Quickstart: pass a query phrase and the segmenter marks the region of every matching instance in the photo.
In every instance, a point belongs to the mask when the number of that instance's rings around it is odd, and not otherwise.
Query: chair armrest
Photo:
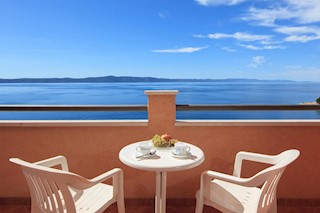
[[[89,180],[90,182],[95,184],[103,182],[108,179],[113,177],[117,175],[120,175],[120,178],[123,178],[123,172],[122,170],[118,168],[114,168],[114,169],[108,171],[96,177]]]
[[[214,171],[208,170],[202,173],[202,177],[206,176],[211,178],[212,179],[217,179],[232,183],[241,185],[245,185],[251,180],[248,178],[243,178],[230,175]]]
[[[277,155],[270,155],[254,153],[241,151],[237,153],[234,166],[234,170],[233,175],[237,177],[239,177],[241,176],[242,164],[243,160],[246,160],[260,163],[273,164],[277,163]]]
[[[197,196],[199,199],[198,203],[199,202],[204,202],[204,197],[208,197],[210,192],[209,191],[211,182],[213,179],[217,179],[220,180],[239,185],[244,186],[255,186],[253,182],[252,181],[251,182],[252,178],[242,178],[226,174],[209,170],[207,170],[201,174],[200,189]]]
[[[202,184],[206,184],[205,182],[207,182],[209,177],[210,182],[212,179],[216,179],[239,185],[249,187],[259,187],[262,183],[260,179],[255,178],[255,176],[250,177],[246,178],[237,177],[232,175],[222,173],[209,170],[206,171],[201,174],[201,182],[203,182]]]
[[[63,171],[69,171],[68,165],[67,163],[67,159],[63,156],[57,156],[55,157],[54,157],[40,161],[34,163],[34,164],[47,167],[51,167],[59,165],[61,165]]]

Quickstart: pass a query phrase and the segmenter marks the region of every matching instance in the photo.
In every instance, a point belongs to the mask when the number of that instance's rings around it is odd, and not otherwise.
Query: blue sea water
[[[179,90],[177,97],[177,104],[298,104],[304,102],[315,101],[320,95],[320,82],[296,82],[274,81],[246,81],[230,82],[227,81],[223,82],[172,82],[150,83],[4,83],[0,84],[0,105],[6,105],[19,104],[36,105],[123,105],[147,104],[147,97],[144,93],[145,90]],[[320,119],[320,111],[177,111],[177,119]],[[0,120],[87,120],[110,119],[147,119],[147,112],[0,112]]]

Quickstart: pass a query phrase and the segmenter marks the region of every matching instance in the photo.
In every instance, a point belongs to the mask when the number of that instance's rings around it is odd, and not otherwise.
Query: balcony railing
[[[34,111],[38,112],[45,111],[147,111],[147,106],[145,105],[0,105],[0,111]]]
[[[240,110],[250,111],[257,110],[320,110],[320,105],[313,104],[307,105],[308,104],[290,105],[242,105],[238,104],[234,105],[192,105],[188,104],[190,105],[177,105],[177,110],[180,111],[199,111],[210,110],[214,111],[221,110],[229,110],[233,111]]]
[[[35,111],[33,112],[42,111],[147,111],[147,105],[0,105],[0,111]],[[236,111],[240,110],[247,111],[255,111],[260,110],[275,111],[284,110],[288,111],[295,110],[320,110],[320,104],[310,104],[288,105],[246,105],[242,104],[230,105],[219,105],[187,104],[179,104],[175,106],[177,111],[221,111],[225,110]]]
[[[167,133],[180,140],[199,146],[205,153],[206,160],[202,165],[189,171],[177,172],[172,173],[168,187],[168,197],[177,198],[181,197],[193,199],[198,188],[200,173],[211,168],[217,168],[225,173],[230,172],[230,167],[233,163],[235,154],[241,150],[277,154],[284,150],[293,148],[301,150],[301,158],[285,172],[283,183],[279,189],[282,198],[320,198],[318,183],[320,178],[320,174],[317,170],[317,163],[320,159],[318,138],[320,138],[320,105],[315,105],[186,105],[176,104],[176,92],[162,92],[148,93],[148,105],[74,105],[0,105],[0,113],[5,118],[9,118],[13,114],[16,119],[0,121],[0,145],[1,149],[0,166],[1,170],[0,175],[0,197],[25,197],[29,193],[24,181],[21,171],[18,179],[18,170],[9,163],[8,159],[14,156],[36,161],[42,156],[54,156],[58,154],[62,154],[74,160],[73,167],[77,172],[93,176],[108,168],[123,168],[125,176],[126,196],[133,199],[142,198],[145,204],[145,198],[154,196],[154,190],[137,190],[136,186],[144,186],[150,178],[150,174],[125,167],[117,158],[119,151],[128,144],[135,142],[152,138],[156,134],[162,134]],[[210,119],[215,118],[216,114],[237,114],[240,109],[245,114],[265,114],[256,110],[269,110],[267,114],[278,114],[277,110],[301,110],[299,111],[286,111],[282,114],[304,114],[304,112],[314,114],[317,119],[303,120],[271,120],[269,115],[263,116],[268,119],[249,120],[233,119],[233,115],[229,116],[230,120]],[[34,120],[53,113],[52,118],[60,118],[60,113],[64,119],[79,114],[86,119],[93,114],[100,119],[103,114],[113,114],[113,111],[120,111],[124,118],[130,118],[127,114],[143,114],[144,119],[126,119],[113,120],[113,116],[106,115],[111,120],[93,120]],[[202,110],[210,116],[208,120],[192,119],[179,119],[180,114],[201,114]],[[249,164],[244,176],[249,176],[251,172],[262,169]],[[95,166],[84,162],[85,159],[90,159],[95,162]],[[175,189],[181,187],[184,182],[184,191]],[[26,113],[30,120],[23,119]],[[303,179],[307,184],[300,184]]]

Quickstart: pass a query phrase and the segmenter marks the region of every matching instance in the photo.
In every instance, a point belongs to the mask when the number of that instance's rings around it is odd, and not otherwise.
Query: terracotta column
[[[168,132],[173,129],[176,119],[176,95],[180,92],[177,90],[146,90],[145,93],[148,97],[148,118],[149,128],[154,129],[160,133],[164,133]]]

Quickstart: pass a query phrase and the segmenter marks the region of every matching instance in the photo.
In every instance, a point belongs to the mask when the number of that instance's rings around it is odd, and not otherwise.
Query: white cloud
[[[234,34],[233,33],[233,38],[238,39],[236,40],[247,41],[258,41],[267,40],[271,39],[272,36],[266,35],[255,35],[244,33],[238,32]]]
[[[247,15],[243,16],[243,20],[250,21],[258,25],[265,26],[277,26],[277,21],[286,20],[293,20],[300,24],[307,24],[320,22],[320,0],[280,0],[275,2],[275,4],[270,6],[266,9],[263,9],[255,7],[251,7],[248,11]]]
[[[308,26],[292,27],[285,26],[281,27],[280,27],[273,29],[277,32],[288,35],[284,40],[284,41],[291,42],[306,42],[320,39],[320,28],[316,27]]]
[[[318,34],[320,33],[320,29],[316,27],[304,26],[296,27],[292,27],[285,26],[276,28],[275,27],[275,31],[285,34],[300,34],[311,33]]]
[[[204,46],[206,47],[187,47],[183,48],[169,49],[153,50],[152,51],[152,52],[165,53],[190,53],[195,52],[208,48],[208,46]]]
[[[194,34],[193,37],[198,38],[207,38],[208,36],[200,34]]]
[[[169,11],[167,10],[165,11],[159,11],[158,13],[159,17],[163,19],[167,19],[170,15]]]
[[[228,52],[236,52],[236,50],[232,48],[228,47],[222,47],[221,49]]]
[[[205,37],[212,39],[218,39],[227,38],[231,38],[234,36],[230,34],[217,33],[213,33],[215,34],[209,34],[206,36],[202,36]]]
[[[246,32],[224,33],[200,34],[193,36],[198,38],[221,39],[234,39],[240,42],[239,46],[252,50],[263,50],[284,49],[288,48],[283,44],[286,42],[297,42],[304,43],[316,40],[320,40],[320,26],[317,25],[320,23],[320,0],[278,0],[274,1],[262,0],[260,1],[256,1],[247,11],[246,15],[242,16],[242,20],[247,21],[252,24],[260,26],[271,27],[276,34],[275,35],[255,34],[251,34]],[[229,5],[236,5],[248,0],[194,0],[201,5],[208,6]]]
[[[215,6],[224,5],[231,6],[239,4],[248,0],[195,0],[197,3],[203,6]]]
[[[259,47],[252,45],[247,45],[239,44],[239,46],[252,50],[260,50],[260,47]]]
[[[249,44],[249,45],[242,44],[238,44],[239,46],[252,50],[265,50],[280,49],[284,49],[287,47],[276,45],[270,45],[258,46]]]
[[[263,35],[251,34],[243,32],[237,32],[233,34],[217,33],[216,33],[205,35],[198,34],[193,36],[199,38],[220,39],[231,38],[241,42],[253,42],[258,43],[261,45],[243,44],[238,44],[239,46],[252,50],[264,50],[281,49],[285,49],[286,47],[278,45],[274,45],[278,43],[278,42],[273,41],[272,38],[274,36],[267,35]],[[226,49],[221,49],[231,52],[236,50],[230,49]]]
[[[314,40],[316,40],[320,39],[320,36],[315,36],[299,35],[291,35],[287,37],[286,36],[285,41],[290,42],[300,42],[304,43]]]
[[[315,24],[320,22],[320,0],[279,0],[272,3],[265,1],[269,4],[263,8],[253,7],[249,8],[247,15],[241,18],[244,20],[260,26],[265,26],[274,28],[274,32],[280,33],[286,35],[282,41],[287,42],[300,42],[305,43],[314,40],[320,39],[320,27],[311,26],[311,24]],[[283,26],[284,21],[290,21],[292,26]]]
[[[283,67],[286,69],[293,70],[295,70],[303,68],[299,65],[287,65]]]
[[[311,23],[320,22],[320,1],[318,0],[286,0],[288,4],[289,7],[294,14],[299,23]]]
[[[204,38],[217,39],[232,38],[241,41],[260,41],[269,40],[273,37],[269,35],[259,35],[251,34],[243,32],[237,32],[233,34],[216,33],[205,35],[198,34],[193,36],[199,38]]]
[[[266,58],[263,56],[254,56],[252,59],[251,65],[250,63],[248,66],[251,67],[255,68],[262,65],[266,62]]]
[[[293,18],[293,15],[286,9],[288,8],[283,8],[263,9],[259,9],[255,7],[250,7],[246,16],[242,17],[242,20],[248,21],[252,21],[255,24],[261,26],[267,26],[271,27],[276,26],[276,20],[283,19],[289,19]]]

